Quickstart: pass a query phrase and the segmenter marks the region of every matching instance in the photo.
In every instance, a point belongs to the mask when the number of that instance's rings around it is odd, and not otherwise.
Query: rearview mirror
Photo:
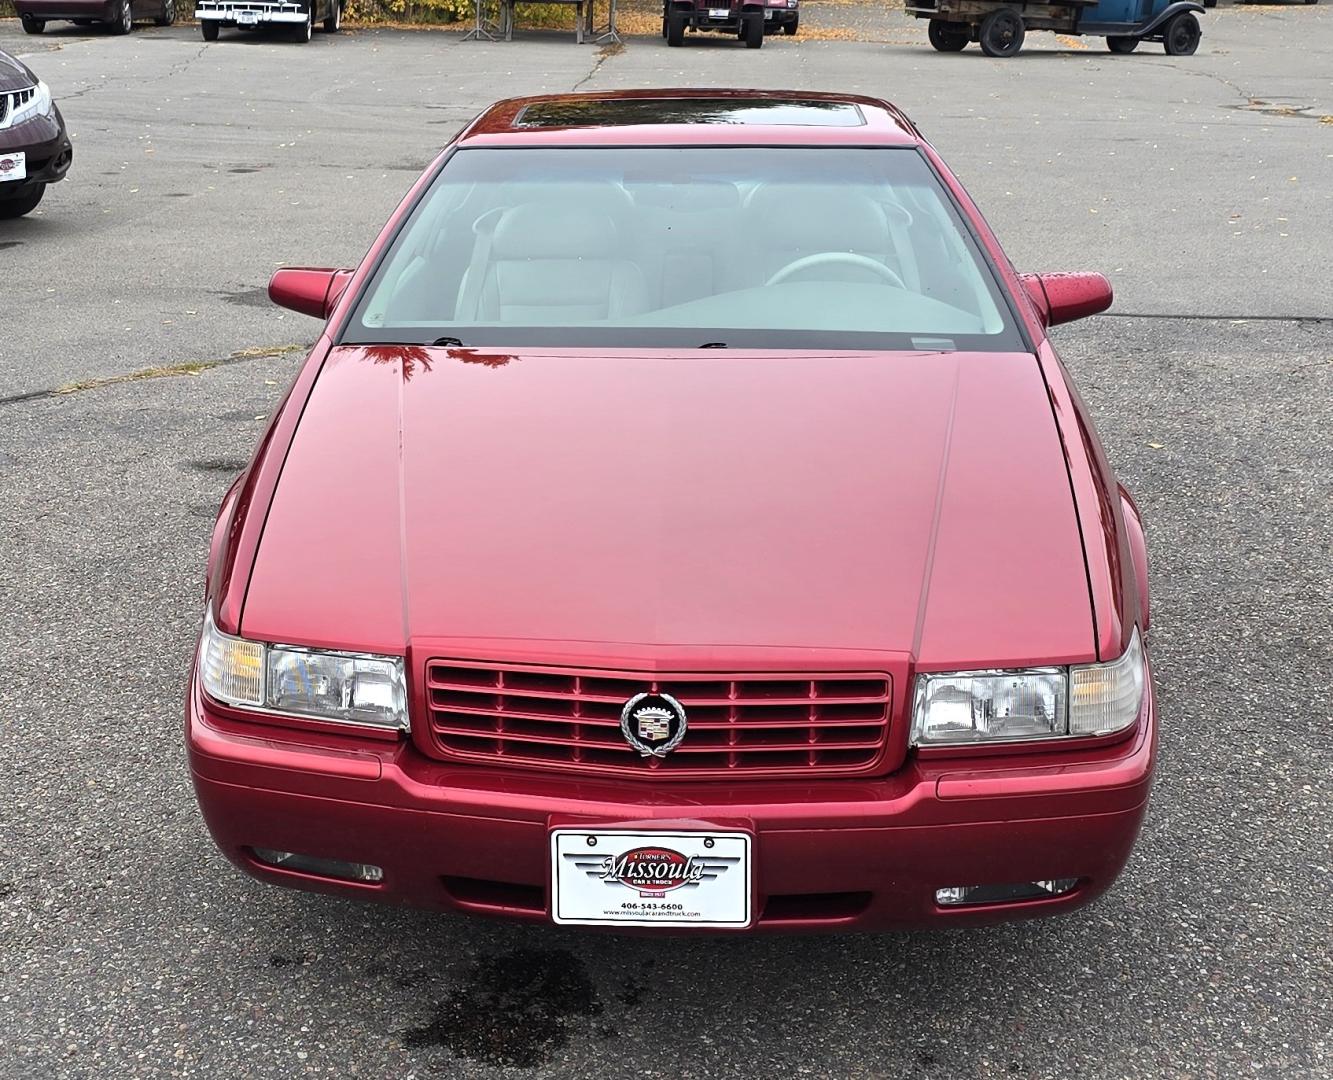
[[[316,318],[328,319],[346,287],[353,271],[342,269],[288,267],[279,269],[272,275],[268,287],[269,297],[275,304]]]
[[[1018,275],[1046,326],[1058,325],[1100,313],[1108,309],[1113,301],[1113,290],[1107,278],[1100,273],[1090,272],[1072,272],[1068,273],[1027,274]]]

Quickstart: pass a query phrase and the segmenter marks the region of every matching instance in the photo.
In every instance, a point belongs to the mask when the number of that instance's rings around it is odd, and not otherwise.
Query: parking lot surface
[[[116,38],[69,28],[26,39],[14,21],[0,21],[0,48],[21,54],[52,87],[75,140],[75,166],[31,218],[0,224],[0,631],[0,730],[9,765],[0,776],[0,1075],[7,1077],[240,1076],[894,1077],[1329,1077],[1331,712],[1333,692],[1333,138],[1333,10],[1322,4],[1211,10],[1198,56],[1169,59],[1150,46],[1127,58],[1041,34],[1014,60],[932,53],[919,23],[866,8],[862,41],[773,39],[757,54],[714,41],[671,50],[654,37],[604,51],[537,34],[506,46],[461,43],[457,34],[358,29],[301,46],[233,33],[206,47],[192,25]],[[180,740],[182,689],[200,614],[204,553],[214,510],[317,330],[314,321],[268,306],[262,287],[277,264],[351,265],[424,163],[467,118],[498,95],[651,85],[779,86],[874,93],[902,103],[962,176],[1021,269],[1102,269],[1118,286],[1113,313],[1059,330],[1057,339],[1147,520],[1154,590],[1152,645],[1163,726],[1160,770],[1143,837],[1120,884],[1094,907],[1062,919],[978,931],[834,938],[644,939],[515,926],[288,893],[241,878],[212,847],[194,804]]]

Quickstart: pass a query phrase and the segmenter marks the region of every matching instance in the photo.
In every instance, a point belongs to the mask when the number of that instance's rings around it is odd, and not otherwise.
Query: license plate
[[[716,8],[712,8],[708,9],[709,18],[720,19],[724,19],[730,17],[730,9]]]
[[[606,830],[561,828],[551,831],[552,918],[557,924],[688,927],[746,928],[752,922],[751,837],[745,833]]]
[[[238,25],[247,25],[252,26],[257,24],[259,20],[257,11],[242,10],[237,12],[237,21]]]
[[[0,182],[24,180],[27,176],[26,169],[26,152],[11,152],[0,154]]]
[[[765,10],[764,15],[765,20],[770,20],[774,18],[775,12],[770,9],[769,10]]]

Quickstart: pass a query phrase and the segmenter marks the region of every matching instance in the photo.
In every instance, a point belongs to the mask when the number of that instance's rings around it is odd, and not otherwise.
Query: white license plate
[[[707,10],[710,18],[723,19],[730,17],[730,9],[716,8],[712,8]]]
[[[764,16],[765,20],[771,20],[774,18],[775,12],[770,9],[764,11]]]
[[[562,828],[551,832],[552,919],[558,924],[746,928],[752,921],[751,835],[744,833],[605,830]]]
[[[24,180],[27,176],[26,169],[26,152],[11,152],[0,154],[0,182]]]
[[[246,25],[250,26],[257,25],[259,19],[257,11],[242,10],[237,12],[237,21],[238,25]]]

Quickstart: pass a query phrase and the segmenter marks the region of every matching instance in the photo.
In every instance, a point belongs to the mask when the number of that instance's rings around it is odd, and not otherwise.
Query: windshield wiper
[[[703,349],[709,349],[720,348],[724,349],[729,347],[726,342],[718,341],[702,343],[698,348]]]
[[[464,342],[460,338],[449,336],[444,336],[434,340],[431,345],[435,347],[466,347]]]

